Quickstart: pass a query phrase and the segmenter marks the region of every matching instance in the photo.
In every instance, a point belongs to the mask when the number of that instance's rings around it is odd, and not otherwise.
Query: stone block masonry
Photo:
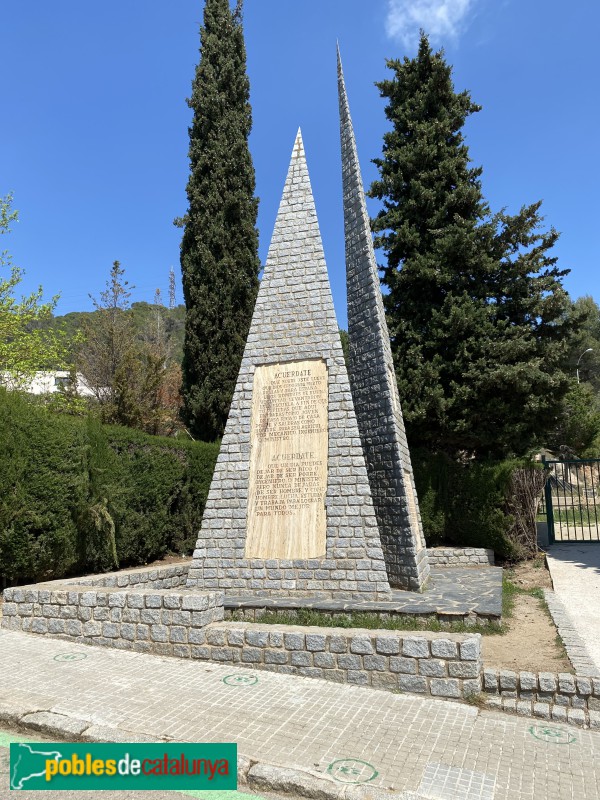
[[[568,722],[579,726],[600,729],[600,679],[566,673],[560,673],[501,670],[486,667],[482,672],[483,678],[482,688],[487,697],[488,706],[517,714],[537,716],[549,720]]]
[[[2,628],[49,636],[79,643],[223,663],[398,691],[445,698],[462,699],[481,690],[481,634],[454,634],[272,625],[224,621],[224,594],[220,591],[203,591],[193,588],[155,588],[152,584],[183,579],[186,564],[161,570],[135,570],[108,575],[5,589],[1,622]]]
[[[79,643],[221,663],[310,677],[432,697],[463,700],[481,692],[489,708],[600,729],[600,678],[564,673],[537,673],[483,669],[480,634],[462,634],[311,627],[231,621],[224,621],[224,592],[181,587],[187,567],[186,563],[153,570],[146,569],[5,589],[0,627]],[[157,588],[176,581],[176,587]]]
[[[156,654],[193,658],[196,646],[203,643],[200,633],[205,626],[223,619],[223,593],[186,590],[84,586],[52,583],[5,589],[2,619],[2,628],[72,640],[83,643]]]
[[[450,548],[439,547],[435,548],[428,548],[427,553],[430,567],[456,566],[465,567],[487,565],[493,566],[495,562],[493,550],[482,548]]]
[[[189,574],[188,585],[204,590],[222,590],[232,595],[287,596],[374,600],[389,599],[391,594],[336,318],[302,139],[298,132],[239,374]],[[247,543],[251,447],[253,393],[257,369],[268,365],[289,364],[292,373],[296,362],[313,360],[326,362],[328,415],[327,446],[327,487],[322,511],[325,515],[325,546],[317,558],[249,558]],[[269,521],[276,537],[286,535],[285,518],[272,508]]]
[[[340,57],[338,49],[338,79],[341,143],[348,309],[349,369],[351,388],[388,575],[392,587],[420,591],[429,577],[428,559],[400,402],[393,359],[387,326],[355,140]]]
[[[448,634],[421,632],[417,633],[393,631],[273,625],[229,622],[210,624],[200,634],[204,644],[195,651],[198,658],[261,670],[319,678],[339,683],[346,683],[443,698],[464,699],[481,691],[481,634]]]
[[[191,561],[153,568],[144,567],[121,571],[71,579],[67,578],[57,581],[50,582],[46,585],[52,586],[58,584],[69,586],[119,587],[166,589],[185,586]]]

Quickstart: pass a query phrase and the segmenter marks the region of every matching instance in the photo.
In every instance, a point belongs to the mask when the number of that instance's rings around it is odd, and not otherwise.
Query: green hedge
[[[150,436],[137,431],[54,413],[26,396],[0,388],[0,586],[143,564],[168,552],[189,553],[194,547],[218,451],[218,445]],[[519,557],[519,549],[510,533],[514,519],[504,511],[512,474],[521,462],[457,464],[444,456],[415,449],[412,459],[427,545],[487,546],[506,559]]]
[[[506,510],[512,475],[515,470],[523,466],[523,462],[519,461],[457,463],[442,454],[432,454],[423,450],[415,450],[411,455],[417,491],[427,546],[454,546],[491,548],[499,556],[510,559],[521,557],[521,550],[511,535],[514,519]]]
[[[219,445],[154,437],[128,429],[53,413],[21,394],[0,389],[0,584],[40,580],[141,564],[170,552],[183,553],[193,550],[219,447]]]

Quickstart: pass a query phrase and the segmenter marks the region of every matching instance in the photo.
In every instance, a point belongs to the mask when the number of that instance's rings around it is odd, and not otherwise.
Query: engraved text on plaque
[[[325,498],[327,486],[328,420],[328,383],[327,366],[323,360],[317,359],[259,366],[255,370],[253,387],[247,536],[245,558],[278,559],[303,559],[323,557],[326,551],[326,529]]]

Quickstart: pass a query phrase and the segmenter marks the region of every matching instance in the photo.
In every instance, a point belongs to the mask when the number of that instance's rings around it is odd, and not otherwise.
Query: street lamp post
[[[593,348],[587,348],[580,356],[577,362],[576,369],[577,383],[580,383],[579,372],[579,366],[581,359],[586,353],[594,351],[593,350]]]

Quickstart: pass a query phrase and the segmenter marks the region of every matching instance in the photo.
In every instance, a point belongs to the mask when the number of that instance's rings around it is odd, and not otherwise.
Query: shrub
[[[71,418],[58,418],[39,405],[28,404],[18,393],[0,390],[0,575],[6,582],[24,577],[39,580],[49,576],[68,572],[77,561],[76,540],[76,527],[72,512],[73,498],[79,494],[80,477],[78,463],[83,441],[81,425],[77,426]]]
[[[188,552],[195,544],[218,450],[219,445],[154,437],[125,428],[105,425],[104,429],[115,464],[115,474],[121,473],[122,482],[113,488],[111,503],[116,523],[119,556],[122,563],[129,564],[144,562],[170,551],[181,553]]]
[[[101,571],[146,563],[169,552],[189,553],[195,543],[218,451],[220,445],[155,437],[136,431],[55,413],[19,393],[0,390],[0,581],[5,584],[62,577],[69,574]]]
[[[497,555],[509,559],[520,558],[525,554],[514,534],[515,519],[508,510],[515,507],[512,492],[514,473],[525,466],[522,461],[480,462],[457,463],[443,454],[432,454],[424,450],[415,450],[412,457],[416,485],[425,535],[428,546],[442,545],[492,548]]]

